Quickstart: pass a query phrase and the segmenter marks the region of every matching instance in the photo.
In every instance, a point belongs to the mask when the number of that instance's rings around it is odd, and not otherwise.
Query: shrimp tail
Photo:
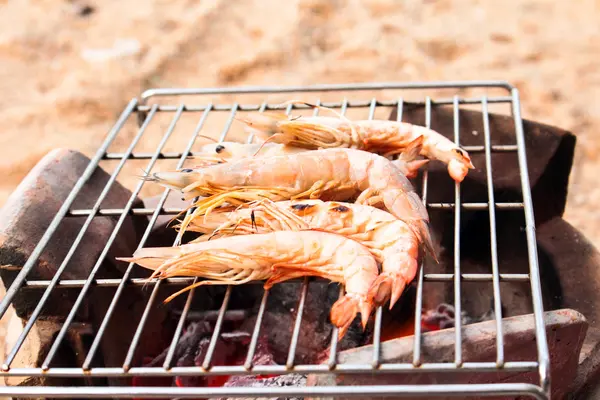
[[[397,160],[393,160],[393,164],[399,168],[408,178],[414,178],[418,175],[418,170],[429,162],[429,159],[416,160],[422,152],[422,148],[425,136],[421,135],[408,144],[400,154]],[[390,152],[385,154],[385,156],[391,156],[397,152]]]
[[[394,279],[392,279],[392,286],[390,302],[389,309],[391,310],[396,303],[399,299],[404,291],[406,287],[406,283],[403,278],[397,277]]]
[[[373,301],[376,306],[380,306],[384,304],[391,296],[392,288],[392,279],[388,274],[382,273],[376,279],[373,283],[369,290],[368,295]]]
[[[416,178],[418,176],[418,172],[424,165],[428,164],[430,160],[426,159],[409,161],[406,161],[399,159],[392,161],[392,164],[398,168],[408,179]]]
[[[406,279],[399,274],[395,274],[381,273],[373,283],[367,295],[372,298],[376,306],[382,306],[389,298],[389,307],[390,311],[400,298],[404,291],[407,285]]]
[[[365,329],[373,308],[372,302],[345,295],[333,304],[330,313],[330,320],[340,330],[338,334],[338,338],[341,339],[353,321],[359,311],[361,314],[361,324],[364,330]]]
[[[358,300],[347,296],[344,296],[333,304],[330,313],[330,319],[334,326],[336,326],[339,330],[338,335],[338,339],[342,338],[348,329],[358,312]]]
[[[433,240],[428,222],[424,220],[415,219],[411,220],[406,220],[406,222],[409,227],[418,238],[423,245],[425,249],[433,258],[436,263],[439,263],[439,259],[436,251],[433,244]]]
[[[406,164],[407,178],[412,178],[416,177],[419,169],[425,165],[431,160],[425,159],[420,160],[416,159],[422,154],[423,143],[425,137],[421,135],[408,144],[408,145],[403,153],[401,153],[398,159]]]
[[[421,169],[424,165],[428,164],[430,160],[426,159],[422,159],[424,160],[417,160],[411,161],[406,163],[407,173],[407,177],[410,178],[414,178],[418,175],[418,170]]]
[[[422,148],[425,136],[421,135],[415,139],[410,142],[399,155],[399,159],[407,162],[412,161],[417,159],[422,152]]]

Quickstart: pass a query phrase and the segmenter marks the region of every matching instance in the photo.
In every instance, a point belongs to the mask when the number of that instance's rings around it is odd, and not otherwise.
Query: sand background
[[[600,126],[600,59],[600,2],[592,0],[574,2],[532,1],[394,1],[388,0],[346,1],[291,0],[284,3],[274,0],[250,1],[143,1],[121,1],[84,2],[49,0],[32,2],[0,1],[0,88],[3,94],[0,98],[0,205],[37,161],[50,150],[63,145],[92,155],[127,102],[149,87],[211,87],[249,85],[298,85],[318,83],[484,79],[504,79],[517,86],[521,92],[524,117],[570,129],[578,136],[577,160],[572,176],[566,218],[600,244],[600,214],[596,211],[599,151],[596,127]]]
[[[301,85],[321,83],[487,79],[504,79],[520,88],[524,117],[570,130],[578,136],[576,160],[571,179],[566,218],[598,245],[600,241],[599,183],[600,145],[598,134],[600,119],[600,0],[565,1],[389,0],[348,1],[299,0],[195,1],[150,0],[74,1],[44,0],[32,1],[0,1],[0,181],[0,206],[37,161],[55,147],[73,148],[92,156],[129,100],[146,89],[156,87],[210,87],[260,85]],[[152,151],[170,120],[163,118],[136,151]],[[111,150],[124,150],[135,132],[135,125],[130,122]],[[187,140],[183,136],[168,143],[166,150],[180,151]],[[119,180],[131,188],[137,182],[127,175]],[[124,170],[125,176],[144,166],[145,162]],[[221,96],[213,101],[236,101],[229,96]],[[215,129],[222,120],[209,123],[207,129]],[[190,118],[181,130],[194,126]],[[0,338],[5,335],[0,324]]]
[[[0,88],[3,94],[0,98],[0,205],[37,161],[51,149],[62,146],[93,154],[127,102],[149,87],[210,87],[252,85],[299,85],[319,83],[485,79],[506,79],[521,90],[524,117],[570,129],[578,136],[577,158],[570,185],[570,195],[566,218],[596,242],[600,243],[600,213],[595,210],[600,191],[595,185],[598,181],[600,108],[600,60],[600,2],[592,0],[574,2],[532,1],[397,1],[385,0],[351,1],[294,0],[286,1],[181,1],[118,1],[86,2],[49,0],[32,2],[0,1]],[[124,146],[131,137],[116,140]]]

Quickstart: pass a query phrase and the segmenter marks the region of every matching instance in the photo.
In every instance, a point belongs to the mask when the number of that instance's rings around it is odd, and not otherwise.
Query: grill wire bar
[[[424,260],[420,266],[418,274],[415,313],[414,337],[413,360],[413,365],[418,368],[421,364],[422,315],[423,302],[424,270]],[[422,186],[422,200],[425,205],[427,204],[428,180],[428,166],[427,164],[423,171]],[[425,127],[429,129],[431,126],[431,98],[427,95],[425,103]]]
[[[305,277],[303,280],[297,309],[297,313],[287,358],[285,367],[289,370],[293,368],[301,325],[309,284],[309,277]],[[319,113],[320,100],[317,99],[316,106],[313,111],[313,116],[317,116]],[[293,106],[289,104],[286,110],[286,115],[290,115]]]
[[[458,368],[462,365],[462,322],[461,289],[460,256],[460,239],[461,217],[460,209],[461,202],[460,187],[460,183],[455,182],[455,203],[454,214],[455,212],[454,231],[454,297],[455,319],[454,323],[455,333],[455,363]],[[454,122],[454,140],[456,145],[460,147],[460,139],[459,134],[460,130],[459,115],[459,98],[455,95],[453,104]]]
[[[16,355],[40,314],[57,282],[69,263],[79,244],[83,238],[102,202],[109,192],[119,173],[124,166],[126,159],[124,158],[119,164],[107,182],[103,190],[74,241],[63,261],[57,270],[53,278],[50,282],[19,337],[14,347],[7,356],[5,361],[2,366],[2,370],[8,370]],[[130,154],[142,136],[157,111],[157,107],[155,105],[151,110],[142,126],[128,148],[126,153]]]
[[[531,277],[530,282],[532,290],[532,300],[535,320],[540,382],[543,392],[549,396],[550,390],[550,363],[548,346],[543,317],[543,305],[541,283],[535,229],[535,224],[526,155],[524,134],[520,106],[519,94],[517,88],[512,88],[511,93],[513,98],[512,105],[512,112],[515,125],[515,131],[518,149],[518,157],[522,187],[523,201],[525,208],[526,230],[529,261],[530,273]]]
[[[484,273],[461,273],[461,281],[466,282],[493,282],[493,275]],[[441,282],[452,281],[456,278],[454,274],[434,273],[424,274],[424,282]],[[501,282],[530,282],[530,274],[517,274],[519,273],[507,274],[501,273],[499,276]],[[122,281],[122,279],[113,278],[113,279],[108,278],[106,279],[95,279],[92,281],[95,286],[102,287],[109,287],[118,286]],[[58,287],[65,287],[74,288],[81,287],[85,284],[86,280],[59,280],[56,285]],[[170,278],[163,280],[164,284],[175,284],[179,285],[192,283],[195,278],[176,277],[178,278]],[[25,283],[25,288],[43,288],[48,286],[50,281],[44,280],[30,281]],[[147,279],[137,278],[133,278],[128,281],[129,285],[142,286],[148,283]],[[260,284],[256,282],[250,282],[247,284]],[[293,279],[288,282],[293,282]]]
[[[122,209],[99,209],[97,213],[100,216],[119,216],[124,213],[132,215],[152,215],[157,210],[154,208],[133,208],[128,210]],[[495,204],[497,210],[517,210],[524,209],[524,204],[520,202],[504,202]],[[463,203],[460,205],[460,209],[465,210],[485,210],[489,209],[489,203],[473,203]],[[427,203],[427,209],[436,209],[453,210],[455,207],[454,203]],[[91,209],[74,209],[69,211],[68,216],[75,217],[81,217],[89,215],[92,211]],[[161,215],[176,215],[186,210],[178,208],[161,208]]]
[[[146,307],[143,313],[133,338],[124,362],[123,367],[124,370],[128,370],[131,366],[131,362],[135,354],[135,351],[153,303],[158,292],[161,282],[159,281],[154,286]],[[189,154],[201,131],[212,108],[208,107],[202,115],[186,148],[186,149],[177,164],[176,169],[182,168],[186,158],[186,154]],[[174,245],[180,240],[182,233],[178,231]],[[184,310],[180,319],[184,319],[188,311]],[[165,190],[164,196],[167,196],[170,190]],[[146,228],[152,230],[153,225]],[[171,347],[169,350],[169,354],[171,354]],[[168,356],[165,362],[169,361]],[[89,365],[84,364],[84,368]],[[193,282],[197,282],[195,278]],[[194,294],[190,293],[190,297]]]
[[[118,232],[124,221],[126,214],[123,214],[115,226],[112,233],[79,295],[56,338],[48,354],[42,364],[42,369],[47,371],[59,347],[67,332],[69,326],[73,320],[87,293],[91,285],[93,279],[117,236]],[[130,263],[107,311],[105,317],[91,346],[83,365],[82,370],[87,370],[98,347],[111,315],[115,308],[116,303],[122,292],[129,275],[133,268],[133,263]],[[147,168],[148,172],[152,169],[158,158],[158,154],[174,131],[175,125],[181,116],[182,106],[180,106],[179,112],[176,113],[170,125],[158,146],[154,157],[148,164]],[[142,248],[150,233],[151,228],[158,217],[158,213],[155,213],[137,248]],[[125,208],[130,208],[144,185],[144,181],[140,181],[131,196]],[[164,198],[166,201],[166,194]]]
[[[61,221],[65,216],[76,197],[86,182],[94,172],[103,156],[118,134],[130,115],[135,109],[138,103],[137,99],[132,99],[115,124],[109,133],[106,139],[86,168],[82,175],[78,180],[54,218],[51,222],[30,256],[17,276],[7,291],[4,297],[0,303],[0,319],[4,316],[18,290],[25,281],[27,276],[41,255],[42,252],[49,242],[56,231]]]
[[[105,154],[102,160],[118,160],[125,157],[125,158],[139,160],[152,158],[152,153],[139,152],[126,156],[125,153],[112,152]],[[508,153],[517,151],[517,145],[492,145],[490,150],[494,153],[503,153],[508,152]],[[183,153],[176,152],[161,152],[158,159],[179,159]],[[482,153],[485,151],[484,146],[464,146],[464,149],[470,153]],[[191,151],[190,156],[198,155],[199,153]]]
[[[380,364],[380,348],[381,340],[382,318],[382,306],[377,306],[375,314],[374,330],[373,337],[373,360],[372,362],[373,368],[378,368]],[[374,97],[371,102],[371,106],[369,110],[368,120],[372,120],[374,118],[376,106],[376,100]]]
[[[500,368],[504,363],[503,333],[502,326],[502,316],[500,291],[497,242],[496,231],[496,225],[495,202],[493,187],[493,174],[491,160],[491,155],[489,148],[491,142],[489,122],[488,108],[485,96],[482,103],[482,109],[484,132],[484,137],[486,148],[485,158],[486,162],[486,172],[489,204],[490,234],[491,261],[492,265],[493,277],[494,310],[496,325],[497,355],[497,363]]]
[[[550,399],[549,355],[545,332],[532,200],[529,185],[518,91],[506,82],[498,81],[468,82],[398,83],[332,85],[319,85],[308,87],[261,87],[214,89],[154,89],[142,93],[140,105],[135,98],[126,107],[66,200],[0,304],[0,316],[4,315],[18,290],[45,290],[20,335],[1,367],[0,376],[107,377],[224,375],[308,373],[398,373],[409,374],[431,372],[493,373],[502,370],[516,373],[537,370],[540,378],[539,385],[524,383],[501,383],[457,385],[415,385],[240,388],[120,387],[0,387],[0,395],[35,397],[43,394],[58,398],[80,396],[95,398],[115,396],[129,398],[145,396],[189,398],[195,397],[300,396],[424,396],[438,394],[456,397],[468,396],[521,395],[539,399]],[[488,203],[461,203],[460,183],[455,185],[454,201],[450,203],[427,203],[429,172],[423,167],[422,200],[428,209],[446,210],[454,213],[454,273],[428,273],[425,263],[420,266],[416,281],[415,325],[412,363],[383,363],[381,354],[382,306],[376,309],[374,317],[373,352],[371,363],[342,365],[337,362],[338,348],[337,329],[332,330],[329,359],[323,364],[294,364],[310,279],[302,278],[292,336],[285,365],[252,365],[270,292],[264,291],[243,365],[210,365],[221,333],[233,287],[228,286],[219,310],[206,355],[199,367],[173,367],[176,348],[188,318],[196,289],[189,290],[162,367],[138,367],[131,364],[161,285],[189,285],[197,282],[198,278],[175,278],[151,281],[130,277],[135,264],[130,263],[121,279],[99,279],[95,277],[128,215],[149,215],[149,223],[137,247],[144,247],[159,216],[177,214],[184,210],[164,207],[170,190],[166,188],[155,208],[137,208],[132,206],[145,182],[139,182],[124,208],[102,208],[101,203],[127,162],[131,160],[148,160],[147,173],[151,172],[158,160],[177,159],[177,168],[181,168],[189,156],[195,155],[192,149],[210,113],[230,112],[218,142],[224,141],[238,112],[278,110],[283,106],[266,102],[247,104],[237,101],[230,104],[218,104],[213,99],[204,105],[187,105],[182,100],[183,96],[237,95],[303,92],[353,92],[363,90],[397,90],[462,89],[505,89],[511,96],[450,97],[433,100],[431,96],[424,96],[422,101],[411,102],[425,107],[425,127],[431,127],[432,105],[451,105],[454,118],[454,143],[460,144],[460,105],[480,105],[483,116],[484,146],[464,146],[468,152],[484,153],[488,193]],[[497,353],[496,362],[464,362],[462,356],[461,285],[467,282],[493,285]],[[454,286],[455,326],[454,361],[440,363],[422,362],[422,327],[423,293],[425,282],[449,282]],[[504,361],[500,282],[529,282],[532,292],[538,359],[525,361]],[[132,338],[122,366],[92,367],[92,363],[120,298],[128,286],[149,285],[153,287]],[[104,316],[81,367],[55,367],[52,361],[91,286],[98,287],[116,287],[116,291]],[[63,288],[80,289],[77,299],[40,367],[12,368],[11,366],[52,292]],[[497,211],[522,210],[525,215],[530,270],[528,274],[507,274],[499,271],[495,225]],[[462,210],[487,210],[489,214],[492,273],[461,273],[460,228]],[[60,279],[93,219],[102,216],[117,216],[118,221],[95,265],[86,279]],[[64,217],[85,219],[80,232],[52,280],[27,280],[28,275]],[[493,191],[492,154],[508,152],[518,153],[523,193],[523,202],[495,203]],[[78,193],[101,162],[119,162],[92,209],[73,209],[72,205]],[[509,104],[514,121],[516,144],[491,144],[492,133],[489,124],[488,104]],[[338,109],[343,116],[349,108],[368,108],[368,119],[373,119],[378,107],[397,107],[397,120],[401,122],[406,101],[401,95],[394,100],[382,100],[370,95],[370,100],[342,100],[315,104]],[[157,113],[174,113],[171,121],[155,151],[151,153],[138,152],[134,149]],[[182,114],[200,112],[199,120],[184,151],[163,152]],[[125,152],[108,152],[109,148],[133,113],[138,115],[139,129]],[[176,105],[146,104],[150,99],[176,95],[181,101]],[[285,106],[286,113],[311,108],[302,104]],[[174,244],[182,240],[179,232]]]
[[[329,370],[333,370],[336,366],[337,360],[338,334],[339,332],[338,328],[334,326],[332,330],[332,336],[330,348],[330,356],[328,362],[328,366]],[[346,98],[344,98],[341,108],[340,114],[344,117],[346,113],[348,105],[348,102]],[[344,295],[344,288],[340,284],[340,289],[338,299],[341,299]]]

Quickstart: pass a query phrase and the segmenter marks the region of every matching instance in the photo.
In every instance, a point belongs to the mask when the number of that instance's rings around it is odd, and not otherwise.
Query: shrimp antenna
[[[257,150],[252,156],[253,157],[255,157],[263,148],[266,144],[267,143],[274,138],[278,137],[279,136],[283,137],[285,135],[281,134],[274,134],[272,135],[264,141],[263,142]]]
[[[201,137],[209,140],[213,142],[213,143],[217,143],[220,142],[216,139],[205,135],[197,135],[197,137]]]
[[[332,113],[337,116],[341,119],[345,120],[346,122],[350,122],[350,120],[339,112],[329,107],[318,105],[299,100],[290,100],[282,104],[303,104],[309,107],[314,108],[326,110]]]
[[[220,230],[219,229],[215,229],[211,234],[207,240],[208,241],[209,241],[215,236],[220,233]]]
[[[140,168],[142,175],[133,175],[138,178],[139,178],[144,181],[148,181],[152,182],[156,181],[156,178],[155,178],[149,174],[151,173],[144,170],[145,169]]]
[[[178,218],[189,210],[195,206],[192,202],[191,204],[181,211],[176,215],[168,222],[166,226],[169,226],[172,222],[177,221],[178,221]],[[180,245],[181,243],[181,238],[185,232],[185,228],[181,234],[181,237],[176,241],[175,245]],[[184,221],[179,219],[180,223],[178,226],[174,226],[174,228],[180,228],[178,229],[180,232]]]
[[[231,233],[233,236],[235,232],[239,225],[241,221],[238,221],[235,225]]]
[[[332,113],[349,124],[352,132],[353,136],[361,139],[362,141],[362,137],[358,134],[352,121],[342,114],[332,108],[324,106],[314,104],[299,100],[290,100],[282,104],[303,104],[313,108],[326,110]]]

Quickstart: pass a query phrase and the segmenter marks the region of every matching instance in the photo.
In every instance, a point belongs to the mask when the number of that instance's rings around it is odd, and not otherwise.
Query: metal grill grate
[[[277,396],[333,396],[340,395],[365,396],[442,394],[450,396],[520,394],[542,399],[549,398],[549,356],[542,313],[542,298],[535,235],[533,210],[528,177],[518,91],[502,81],[411,84],[317,85],[312,87],[200,89],[157,89],[144,92],[140,102],[134,98],[126,107],[66,200],[0,304],[0,316],[4,315],[18,290],[33,289],[43,291],[43,296],[27,323],[23,333],[3,364],[0,376],[108,377],[135,376],[159,376],[311,373],[456,372],[539,371],[539,384],[520,383],[425,385],[251,388],[99,387],[0,387],[1,395],[67,397],[79,396],[92,397],[117,397]],[[144,279],[131,277],[134,265],[130,264],[121,279],[97,279],[96,275],[126,217],[130,215],[148,215],[151,219],[138,247],[144,246],[159,216],[176,214],[183,210],[164,207],[169,191],[165,190],[155,208],[135,208],[134,201],[146,182],[138,182],[127,204],[119,209],[102,208],[101,204],[126,164],[132,160],[148,160],[145,170],[150,172],[161,159],[177,160],[177,169],[183,166],[208,118],[212,113],[229,113],[219,139],[224,141],[237,112],[277,109],[272,103],[250,104],[165,105],[156,103],[147,106],[149,100],[169,96],[180,100],[185,96],[231,96],[326,92],[340,96],[344,101],[321,103],[345,113],[352,108],[368,109],[368,118],[373,118],[378,107],[398,107],[397,119],[401,121],[405,92],[451,90],[455,96],[433,100],[427,93],[421,100],[426,110],[426,127],[430,124],[432,104],[453,106],[455,142],[459,144],[460,110],[463,105],[479,106],[483,114],[484,146],[464,147],[468,152],[485,154],[489,202],[461,203],[460,185],[456,184],[454,202],[428,203],[428,172],[423,172],[421,197],[428,207],[454,213],[454,273],[432,274],[421,268],[417,278],[413,363],[390,364],[382,362],[380,353],[382,309],[375,312],[372,364],[337,364],[337,330],[333,331],[329,363],[316,365],[296,365],[295,356],[302,315],[310,282],[306,278],[302,283],[293,333],[286,365],[252,366],[252,360],[256,349],[269,292],[264,291],[244,366],[210,366],[233,288],[228,287],[220,309],[207,353],[200,367],[172,367],[175,348],[191,308],[194,290],[189,292],[163,367],[136,367],[131,365],[141,335],[161,285],[181,285],[196,282],[191,278],[176,278],[155,282],[127,354],[121,367],[91,367],[111,316],[119,311],[116,306],[127,286],[148,284]],[[497,335],[497,356],[495,362],[462,362],[460,317],[456,319],[455,340],[455,361],[448,363],[423,363],[422,358],[421,316],[424,284],[431,282],[453,282],[456,316],[461,313],[461,284],[465,282],[492,284]],[[515,362],[505,361],[501,319],[500,282],[529,282],[531,286],[536,333],[537,359]],[[52,362],[79,308],[91,287],[116,287],[116,291],[81,367],[53,367]],[[46,358],[39,368],[11,368],[11,364],[52,292],[66,288],[77,290],[79,294],[71,312],[67,317]],[[524,210],[530,274],[503,273],[499,272],[496,233],[496,213],[505,210]],[[491,257],[492,273],[461,273],[461,238],[460,223],[462,210],[488,210],[491,233]],[[86,280],[64,280],[61,275],[93,219],[99,216],[119,216],[118,222],[93,270]],[[64,217],[85,217],[85,222],[69,253],[52,280],[28,280],[27,276]],[[517,152],[521,174],[522,202],[495,203],[491,160],[493,152]],[[75,198],[100,163],[109,160],[118,163],[95,205],[90,209],[71,209]],[[488,109],[491,103],[509,104],[514,120],[516,144],[491,145]],[[163,151],[182,115],[190,112],[201,115],[186,146],[180,153]],[[155,151],[149,153],[133,152],[156,115],[171,113],[172,119]],[[139,128],[125,152],[108,152],[128,120],[137,114]],[[382,92],[402,92],[395,100],[377,99],[349,101],[343,95],[360,91]],[[507,96],[458,97],[459,90],[485,90],[489,89],[508,91]]]

